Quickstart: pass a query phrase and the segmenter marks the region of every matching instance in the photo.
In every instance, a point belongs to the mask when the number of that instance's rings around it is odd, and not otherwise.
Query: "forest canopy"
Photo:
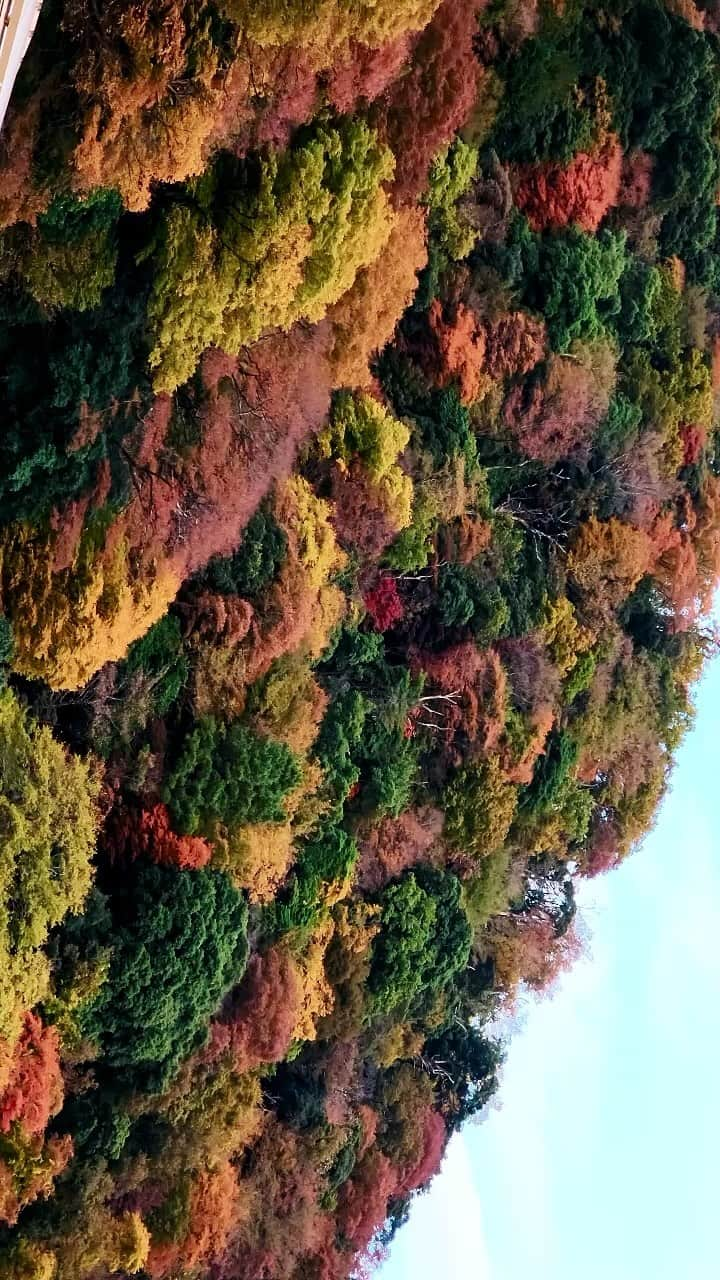
[[[45,0],[0,135],[0,347],[5,402],[0,455],[0,1280],[348,1280],[371,1269],[440,1165],[449,1136],[492,1099],[504,1060],[497,1019],[527,992],[547,992],[580,950],[576,886],[621,864],[649,831],[693,710],[693,686],[717,641],[709,614],[720,568],[720,5],[704,0]]]

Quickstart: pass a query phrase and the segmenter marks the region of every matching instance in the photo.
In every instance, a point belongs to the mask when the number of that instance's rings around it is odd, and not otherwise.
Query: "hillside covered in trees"
[[[545,989],[577,953],[575,885],[627,857],[650,826],[692,709],[691,688],[714,641],[706,614],[720,570],[720,3],[712,0],[46,0],[0,139],[0,347],[4,412],[0,448],[0,1278],[9,1280],[342,1280],[366,1272],[440,1163],[448,1137],[493,1096],[502,1055],[489,1027],[520,989]]]

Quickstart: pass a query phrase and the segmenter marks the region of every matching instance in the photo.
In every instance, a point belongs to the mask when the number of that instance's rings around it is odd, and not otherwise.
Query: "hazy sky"
[[[452,1141],[443,1168],[394,1242],[379,1280],[719,1280],[720,1263],[718,1240],[720,1127],[720,661],[712,663],[697,691],[697,722],[678,753],[671,790],[643,847],[619,870],[586,888],[580,909],[591,930],[590,954],[548,999],[532,1004],[510,1047],[500,1091],[500,1107]]]

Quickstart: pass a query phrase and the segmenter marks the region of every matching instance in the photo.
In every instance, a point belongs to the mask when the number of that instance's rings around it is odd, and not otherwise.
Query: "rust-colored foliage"
[[[370,827],[359,843],[360,855],[357,871],[358,884],[365,892],[374,893],[411,867],[436,860],[435,847],[442,833],[443,815],[439,810],[428,806],[414,810],[410,810],[396,818],[385,817],[378,823]]]
[[[484,6],[484,0],[444,0],[429,25],[416,41],[409,71],[390,88],[378,112],[378,121],[382,135],[388,140],[396,156],[394,195],[399,204],[412,202],[424,187],[432,158],[465,122],[475,102],[482,69],[475,55],[473,42],[477,29],[477,15]],[[409,134],[406,123],[413,120],[413,129]]]
[[[37,1015],[29,1012],[25,1016],[22,1033],[9,1058],[7,1073],[3,1071],[6,1082],[0,1093],[0,1132],[7,1134],[13,1125],[18,1124],[25,1135],[34,1138],[43,1134],[51,1117],[60,1109],[63,1097],[63,1084],[60,1066],[58,1037],[56,1028],[45,1026]]]
[[[646,533],[614,518],[603,522],[593,516],[579,528],[568,557],[568,569],[583,596],[583,605],[590,612],[606,613],[615,610],[631,592],[650,567],[652,560],[652,541]]]
[[[286,948],[276,946],[252,956],[242,983],[222,1019],[214,1025],[212,1036],[213,1053],[229,1047],[239,1070],[248,1071],[262,1064],[281,1060],[289,1048],[302,1006],[302,984],[297,965]]]
[[[250,1202],[252,1209],[230,1249],[223,1275],[234,1280],[244,1280],[251,1275],[256,1280],[274,1280],[280,1266],[292,1274],[297,1260],[321,1247],[326,1237],[324,1215],[318,1205],[318,1172],[312,1161],[312,1147],[291,1129],[271,1117],[254,1149],[250,1172],[241,1180],[240,1191]]]
[[[383,494],[359,462],[351,462],[348,467],[332,467],[333,524],[341,545],[349,550],[355,549],[369,559],[376,559],[399,531],[393,523]]]
[[[684,424],[680,428],[680,433],[683,449],[683,457],[682,462],[685,467],[694,465],[698,462],[703,453],[707,443],[707,431],[704,425]]]
[[[526,167],[519,172],[515,188],[516,204],[525,214],[533,230],[542,231],[552,228],[563,228],[574,222],[587,232],[595,232],[608,211],[619,201],[623,153],[618,138],[611,134],[594,153],[578,153],[566,168],[556,164]]]
[[[36,146],[39,121],[48,96],[47,88],[17,110],[10,107],[0,141],[0,228],[4,228],[20,220],[34,224],[38,213],[47,205],[48,195],[37,189],[33,181],[33,154]]]
[[[428,322],[434,342],[434,369],[427,370],[442,388],[456,380],[461,399],[467,404],[473,404],[487,390],[489,383],[483,372],[486,348],[486,336],[484,327],[470,308],[460,302],[451,320],[444,317],[442,304],[436,299],[431,306],[428,315]]]
[[[213,1169],[199,1172],[193,1181],[189,1196],[187,1228],[181,1239],[152,1243],[144,1268],[154,1280],[176,1274],[179,1266],[185,1269],[195,1268],[201,1263],[207,1265],[221,1255],[231,1234],[236,1230],[242,1220],[242,1205],[236,1169],[228,1159]]]
[[[492,535],[492,527],[488,521],[476,515],[462,514],[450,522],[442,525],[437,534],[437,552],[440,562],[456,563],[466,565],[471,564],[490,543]]]
[[[446,754],[457,760],[464,757],[490,753],[497,746],[503,731],[506,711],[507,679],[499,654],[493,649],[481,650],[471,642],[464,642],[437,654],[419,654],[416,660],[417,667],[425,673],[427,681],[426,692],[420,706],[420,714],[424,720],[434,721]]]
[[[414,1160],[408,1161],[400,1171],[400,1181],[397,1194],[405,1194],[428,1183],[439,1170],[447,1139],[446,1125],[442,1117],[429,1103],[417,1114],[416,1121],[419,1132],[419,1150]]]
[[[132,862],[139,857],[145,857],[161,866],[173,866],[187,870],[199,869],[207,865],[212,855],[212,848],[204,838],[178,835],[171,828],[169,811],[163,803],[158,802],[152,808],[135,811],[123,809],[113,811],[106,825],[103,842],[112,860]]]
[[[523,637],[509,638],[500,642],[499,649],[503,663],[510,677],[510,693],[514,707],[523,712],[532,711],[546,704],[553,704],[558,700],[560,689],[558,670],[538,636],[531,634]]]
[[[673,609],[672,626],[675,631],[685,631],[695,623],[699,615],[710,608],[720,563],[720,532],[717,478],[708,477],[696,508],[684,512],[678,527],[670,516],[658,518],[652,531],[654,574]]]
[[[374,263],[359,273],[353,286],[344,297],[329,310],[327,319],[330,325],[331,339],[329,358],[335,384],[341,387],[369,387],[372,382],[369,366],[373,354],[381,350],[392,337],[399,319],[412,298],[417,284],[417,275],[427,260],[425,222],[420,209],[410,207],[398,211],[388,242]]]

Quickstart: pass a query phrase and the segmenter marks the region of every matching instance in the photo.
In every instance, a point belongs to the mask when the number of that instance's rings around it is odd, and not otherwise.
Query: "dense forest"
[[[578,953],[575,887],[626,858],[650,826],[692,709],[692,685],[715,641],[707,614],[720,563],[720,2],[710,0],[46,0],[0,136],[0,343],[4,425],[0,441],[0,1277],[4,1280],[343,1280],[369,1271],[437,1168],[450,1135],[493,1096],[504,1050],[491,1029],[523,990],[545,990]]]

